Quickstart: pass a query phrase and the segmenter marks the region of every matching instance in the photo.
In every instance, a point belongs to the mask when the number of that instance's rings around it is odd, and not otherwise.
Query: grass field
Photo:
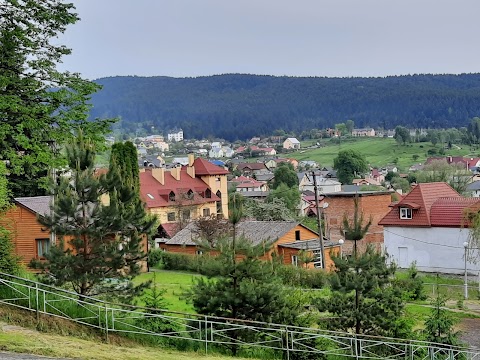
[[[202,275],[192,273],[175,271],[155,270],[154,272],[144,273],[138,276],[135,280],[135,284],[137,284],[148,281],[153,281],[155,276],[155,281],[159,289],[165,290],[164,297],[168,305],[169,310],[174,311],[192,313],[194,312],[192,305],[187,302],[182,296],[183,292],[189,288],[192,284],[193,279]]]
[[[317,162],[322,166],[333,166],[333,160],[337,155],[340,150],[348,149],[352,149],[359,152],[365,156],[371,167],[381,167],[390,164],[395,164],[399,167],[401,171],[407,171],[410,166],[416,163],[424,163],[428,156],[427,151],[434,148],[440,150],[440,144],[436,148],[430,143],[415,143],[404,145],[398,145],[393,138],[354,138],[342,140],[339,145],[329,141],[322,142],[324,146],[320,148],[301,150],[287,155],[298,160],[312,160]],[[471,154],[469,148],[462,145],[460,149],[456,147],[446,151],[446,155],[456,156],[477,155],[479,154]],[[309,141],[301,144],[305,147],[309,145],[313,142]],[[418,155],[418,160],[413,159],[413,155]]]

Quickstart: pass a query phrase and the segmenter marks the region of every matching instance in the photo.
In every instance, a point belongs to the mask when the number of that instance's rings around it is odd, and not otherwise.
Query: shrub
[[[418,272],[414,261],[410,266],[408,270],[408,274],[407,278],[403,279],[398,279],[397,283],[401,289],[403,289],[406,300],[426,300],[428,296],[424,293],[423,280],[418,276]]]
[[[296,267],[289,265],[280,265],[276,270],[276,274],[284,285],[295,287],[306,288],[319,289],[324,287],[326,283],[326,274],[324,271],[315,269],[308,269]]]

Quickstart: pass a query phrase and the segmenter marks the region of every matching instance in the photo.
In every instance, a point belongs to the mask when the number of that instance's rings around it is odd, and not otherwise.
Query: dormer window
[[[410,208],[402,207],[398,210],[400,210],[400,219],[412,219],[412,209]]]
[[[192,190],[190,189],[187,193],[187,199],[193,200],[192,199],[194,198],[194,194]]]
[[[205,196],[206,198],[210,198],[212,197],[212,193],[210,189],[207,188],[206,192],[205,190]]]
[[[174,203],[175,199],[175,194],[172,190],[169,194],[169,201],[173,201]]]

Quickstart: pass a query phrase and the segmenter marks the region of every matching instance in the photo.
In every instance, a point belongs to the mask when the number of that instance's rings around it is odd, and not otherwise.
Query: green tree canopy
[[[406,127],[400,126],[396,126],[395,130],[395,134],[394,137],[399,144],[401,144],[405,145],[406,143],[411,141],[410,137],[410,133],[408,129]]]
[[[368,171],[368,165],[366,160],[364,156],[360,153],[354,150],[350,149],[346,149],[339,152],[337,156],[334,160],[334,169],[337,170],[337,176],[339,180],[342,184],[351,184],[354,178]]]
[[[287,162],[283,162],[278,165],[274,172],[274,180],[272,186],[273,190],[280,186],[280,184],[284,184],[290,188],[294,187],[298,187],[299,182],[298,177],[294,169],[292,164]]]
[[[33,261],[32,266],[42,270],[46,275],[45,280],[58,286],[69,284],[81,297],[102,294],[111,296],[115,295],[127,300],[142,290],[142,286],[133,286],[131,280],[140,272],[140,261],[145,260],[146,254],[142,246],[143,237],[152,231],[156,220],[147,216],[143,205],[132,189],[121,181],[118,170],[115,166],[105,175],[97,175],[94,171],[95,150],[92,143],[80,136],[73,146],[67,146],[67,156],[72,176],[61,178],[59,184],[54,187],[55,199],[52,209],[52,214],[39,218],[40,222],[58,236],[60,241],[51,247],[44,262]],[[106,202],[102,201],[107,194],[110,200]]]
[[[346,128],[346,129],[350,135],[351,134],[352,134],[354,127],[354,121],[352,120],[347,120],[345,124]]]
[[[111,121],[87,121],[90,95],[99,89],[98,85],[80,78],[78,74],[57,71],[57,65],[64,55],[70,54],[70,50],[63,46],[57,44],[57,39],[69,26],[79,20],[72,4],[57,0],[4,0],[0,6],[0,158],[7,161],[9,185],[13,196],[43,195],[47,188],[47,177],[49,168],[60,165],[54,145],[59,146],[68,142],[72,137],[72,130],[82,128],[84,133],[99,141],[104,141],[103,135],[110,126]]]
[[[292,214],[296,214],[298,209],[297,208],[300,202],[300,193],[297,187],[293,187],[289,188],[285,183],[281,183],[276,189],[271,190],[266,200],[268,203],[272,203],[276,199],[280,200],[284,203],[286,207]]]

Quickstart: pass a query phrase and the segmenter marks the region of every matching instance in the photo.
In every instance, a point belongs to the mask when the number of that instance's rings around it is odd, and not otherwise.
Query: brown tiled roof
[[[43,216],[50,213],[50,205],[52,198],[51,196],[37,196],[35,197],[24,197],[14,198],[15,203],[22,206],[39,215]]]
[[[140,193],[148,208],[162,207],[169,206],[181,203],[180,196],[184,195],[191,189],[194,193],[193,199],[185,199],[185,205],[195,205],[217,201],[221,200],[212,191],[211,198],[209,198],[202,196],[208,188],[207,184],[198,178],[193,178],[188,174],[186,170],[182,169],[180,175],[180,181],[174,178],[169,171],[165,171],[164,176],[164,186],[154,178],[150,169],[146,169],[146,171],[139,174],[140,178]],[[169,194],[172,190],[176,196],[176,202],[169,201]]]
[[[466,218],[466,210],[470,208],[477,208],[480,203],[480,198],[474,198],[454,197],[452,198],[440,198],[432,205],[430,214],[431,226],[439,226],[468,227],[469,224]]]
[[[213,164],[210,162],[204,159],[200,158],[196,158],[194,161],[193,166],[195,169],[195,175],[203,176],[206,175],[224,175],[229,174],[229,171],[228,171],[223,168]]]
[[[241,171],[247,168],[251,169],[252,170],[259,170],[266,169],[266,167],[264,163],[240,163],[237,165],[237,169],[238,169]]]
[[[431,209],[433,204],[440,198],[462,198],[451,186],[443,182],[436,182],[434,183],[421,183],[416,186],[401,200],[395,205],[392,209],[379,223],[379,225],[402,226],[412,226],[427,227],[431,226]],[[402,206],[412,208],[412,219],[400,219],[400,209]]]

